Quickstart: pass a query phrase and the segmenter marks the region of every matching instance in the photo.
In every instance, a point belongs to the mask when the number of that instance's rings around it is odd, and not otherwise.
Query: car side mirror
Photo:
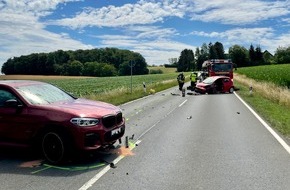
[[[15,99],[10,99],[6,101],[5,100],[4,106],[7,107],[12,107],[19,108],[23,106]]]

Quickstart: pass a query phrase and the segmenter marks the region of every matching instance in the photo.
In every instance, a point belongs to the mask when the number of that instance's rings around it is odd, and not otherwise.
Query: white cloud
[[[290,1],[270,1],[248,0],[241,1],[239,0],[226,1],[222,0],[210,0],[206,1],[202,0],[197,0],[193,1],[189,0],[170,0],[160,1],[154,0],[148,1],[142,0],[134,4],[125,4],[122,6],[110,6],[99,8],[88,7],[74,17],[51,21],[48,24],[66,26],[75,29],[80,29],[88,26],[105,27],[117,27],[139,24],[151,24],[165,21],[165,19],[172,17],[177,17],[181,18],[188,17],[192,20],[206,22],[215,22],[234,25],[241,25],[250,24],[269,19],[275,18],[280,16],[284,16],[290,13]]]
[[[234,28],[236,29],[232,29],[222,32],[214,32],[208,33],[201,31],[195,31],[191,33],[193,35],[205,37],[216,38],[226,42],[226,43],[223,44],[227,46],[231,46],[237,44],[238,44],[242,45],[247,48],[252,44],[255,46],[257,45],[262,46],[262,49],[267,50],[272,53],[274,53],[279,46],[288,47],[290,46],[290,33],[286,34],[277,35],[275,34],[275,30],[271,28]]]
[[[16,56],[31,54],[31,53],[48,52],[55,51],[60,49],[65,50],[84,49],[93,48],[93,46],[85,45],[78,41],[72,39],[66,34],[55,34],[44,30],[40,24],[35,23],[34,27],[25,25],[16,25],[8,27],[3,25],[0,30],[0,44],[2,45],[2,49],[0,49],[0,64],[3,64],[8,58]]]
[[[196,31],[192,32],[193,35],[208,37],[212,37],[210,38],[217,37],[226,40],[230,43],[240,44],[251,43],[257,42],[258,43],[262,40],[272,38],[274,34],[274,30],[271,28],[234,28],[236,29],[232,29],[222,32],[213,32],[209,33]]]
[[[290,13],[290,1],[275,1],[271,2],[269,1],[247,0],[242,1],[238,0],[233,0],[229,1],[219,0],[206,1],[202,0],[197,0],[192,3],[191,20],[197,20],[205,22],[215,22],[227,24],[237,25],[241,25],[255,23],[259,21],[275,18],[280,16],[284,16]]]
[[[173,36],[178,35],[176,29],[172,28],[163,28],[155,26],[130,26],[126,28],[125,27],[126,32],[129,33],[136,38],[143,39],[141,38],[148,39],[157,39],[168,38]]]
[[[68,2],[72,2],[81,1],[83,0],[20,0],[2,0],[0,3],[0,7],[1,11],[10,12],[16,14],[26,14],[33,15],[37,17],[44,16],[50,14],[52,10],[55,10],[59,4],[64,4]]]
[[[263,45],[269,52],[274,53],[278,49],[276,48],[283,47],[290,47],[290,33],[286,34],[279,35],[278,37],[277,37],[269,39],[265,39],[267,38],[261,40],[261,44],[263,44]]]
[[[85,45],[78,41],[72,39],[66,34],[58,34],[50,32],[45,29],[46,26],[40,22],[39,23],[39,18],[44,15],[46,15],[52,10],[56,8],[59,3],[64,3],[72,1],[79,1],[77,0],[24,0],[20,1],[16,0],[11,0],[7,1],[0,1],[0,26],[0,42],[1,46],[0,51],[0,66],[11,57],[30,54],[31,53],[46,52],[55,51],[61,49],[65,50],[76,49],[82,49],[93,48],[89,45]]]
[[[284,18],[281,20],[290,24],[290,18]]]
[[[185,14],[181,9],[183,6],[176,2],[168,3],[167,1],[161,2],[147,2],[142,0],[134,4],[126,4],[120,7],[112,6],[105,7],[99,8],[92,8],[92,7],[84,9],[81,13],[72,18],[66,18],[49,22],[49,24],[56,25],[66,26],[74,29],[78,29],[83,28],[88,26],[107,27],[115,27],[132,25],[139,24],[150,24],[158,22],[163,22],[165,17],[170,17],[172,16],[181,17]]]

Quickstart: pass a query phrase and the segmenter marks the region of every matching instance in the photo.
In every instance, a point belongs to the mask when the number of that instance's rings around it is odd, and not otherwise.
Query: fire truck
[[[233,62],[229,59],[212,59],[210,60],[206,60],[202,65],[202,69],[206,72],[208,76],[218,76],[222,75],[223,76],[227,76],[231,78],[233,81]]]

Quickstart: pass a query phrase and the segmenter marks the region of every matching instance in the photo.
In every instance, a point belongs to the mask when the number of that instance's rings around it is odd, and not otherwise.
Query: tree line
[[[210,44],[203,43],[201,47],[197,47],[195,53],[189,49],[184,49],[181,53],[178,59],[176,58],[169,58],[169,64],[165,64],[165,67],[176,67],[178,72],[184,71],[188,71],[201,70],[203,62],[210,59],[231,59],[235,66],[236,67],[244,67],[261,65],[274,64],[279,64],[290,63],[290,47],[285,48],[281,47],[277,48],[277,49],[274,55],[267,51],[268,50],[262,51],[259,45],[255,47],[251,44],[248,50],[245,47],[238,45],[231,46],[228,53],[225,53],[224,48],[222,43],[217,42],[213,44],[209,43]]]
[[[10,58],[2,66],[1,72],[6,75],[16,74],[35,75],[54,75],[77,76],[94,76],[98,77],[111,76],[116,76],[131,75],[131,70],[134,75],[150,74],[145,59],[141,54],[127,50],[123,50],[115,48],[101,48],[99,49],[68,51],[59,50],[51,53],[35,53],[24,56]],[[193,50],[185,49],[181,51],[179,58],[169,58],[169,64],[165,64],[165,67],[176,67],[178,72],[200,70],[202,69],[202,64],[205,60],[212,59],[231,59],[236,67],[243,67],[270,64],[277,64],[290,63],[290,46],[286,48],[278,47],[274,55],[273,55],[267,51],[262,51],[259,45],[255,47],[251,45],[248,50],[244,47],[239,45],[234,45],[229,48],[229,52],[225,54],[223,44],[219,42],[215,42],[214,44],[210,43],[209,44],[203,43],[201,47],[197,47],[194,54]]]
[[[133,75],[141,75],[149,73],[145,59],[141,54],[132,51],[113,48],[101,48],[99,49],[68,51],[59,50],[51,53],[34,53],[32,54],[8,59],[2,66],[1,72],[6,75],[16,74],[35,75],[54,75],[77,76],[94,76],[98,77],[122,75],[130,75],[132,70]]]

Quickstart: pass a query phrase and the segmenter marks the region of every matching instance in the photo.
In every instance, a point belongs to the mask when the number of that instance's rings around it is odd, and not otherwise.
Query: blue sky
[[[255,47],[259,45],[262,49],[275,53],[276,48],[290,46],[290,1],[252,0],[233,0],[229,1],[221,0],[166,0],[162,1],[150,0],[20,0],[0,0],[0,66],[11,57],[35,53],[56,51],[60,49],[65,50],[90,49],[95,48],[114,47],[139,52],[146,60],[148,64],[153,65],[167,64],[169,58],[178,58],[182,49],[191,49],[195,52],[196,47],[201,47],[203,43],[209,43],[222,42],[227,53],[228,48],[236,44],[249,48],[252,43]]]

